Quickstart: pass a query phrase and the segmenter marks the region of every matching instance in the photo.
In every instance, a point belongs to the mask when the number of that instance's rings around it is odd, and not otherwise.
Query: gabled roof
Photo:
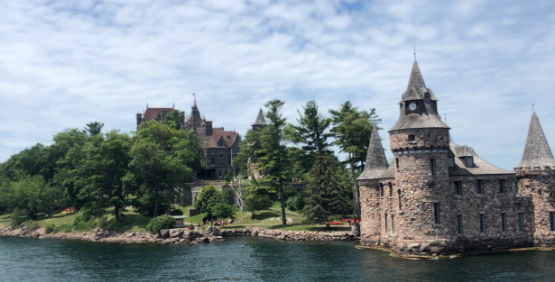
[[[546,166],[555,166],[555,160],[553,156],[542,128],[538,117],[535,112],[532,115],[530,125],[522,159],[519,167],[541,167],[542,169]]]
[[[261,108],[258,114],[257,118],[254,124],[252,124],[253,126],[256,125],[267,125],[267,123],[264,117],[264,115],[262,110]]]
[[[379,136],[377,130],[377,126],[373,126],[373,129],[368,149],[365,167],[363,172],[358,178],[359,180],[368,179],[375,179],[377,178],[388,169],[388,164],[382,144]]]
[[[238,133],[234,131],[220,131],[222,130],[215,132],[214,131],[209,141],[207,148],[222,148],[218,146],[218,141],[221,139],[225,140],[224,141],[224,147],[231,147],[237,138],[240,138]]]
[[[156,118],[157,114],[163,111],[165,111],[170,112],[174,110],[174,108],[147,108],[143,116],[142,122],[143,121],[148,121]]]

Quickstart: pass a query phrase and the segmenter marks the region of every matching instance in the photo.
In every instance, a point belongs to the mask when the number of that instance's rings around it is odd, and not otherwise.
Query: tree
[[[240,209],[241,213],[245,207],[246,203],[246,182],[240,177],[238,176],[234,178],[231,187],[232,191],[233,190],[235,202],[236,206]]]
[[[216,189],[216,187],[212,185],[209,185],[202,187],[201,191],[199,194],[195,203],[195,208],[199,210],[202,213],[206,213],[206,218],[210,219],[231,218],[233,217],[233,207],[226,203],[224,193]]]
[[[338,145],[341,151],[347,153],[348,157],[346,161],[350,167],[351,177],[353,184],[353,204],[355,217],[360,218],[359,190],[355,175],[358,168],[361,172],[364,167],[364,163],[373,126],[372,122],[379,121],[374,108],[369,111],[360,110],[356,107],[352,107],[351,103],[348,101],[341,105],[340,110],[329,110],[332,117],[333,128],[330,130],[336,139],[333,144]],[[357,163],[361,164],[357,167]]]
[[[183,187],[187,180],[192,174],[193,168],[200,168],[201,150],[199,137],[185,130],[177,130],[153,120],[141,124],[141,128],[137,133],[136,140],[130,151],[131,161],[129,165],[129,170],[125,178],[126,187],[137,187],[136,193],[138,197],[148,196],[153,204],[152,217],[158,216],[158,208],[161,203],[168,201],[175,192],[175,187]]]
[[[345,195],[344,188],[338,180],[339,176],[337,172],[338,168],[333,162],[331,157],[326,154],[317,156],[313,168],[310,173],[311,175],[311,180],[307,187],[306,192],[305,205],[302,212],[309,222],[313,222],[328,221],[330,216],[343,213],[348,205],[348,199]]]
[[[284,179],[288,179],[290,175],[288,169],[288,155],[286,146],[284,145],[283,130],[286,123],[286,118],[283,118],[280,111],[285,103],[279,100],[273,100],[264,105],[267,109],[266,117],[269,121],[268,126],[261,131],[259,136],[261,149],[257,151],[258,156],[257,160],[258,168],[265,177],[260,181],[267,186],[274,187],[280,194],[282,220],[282,224],[286,226],[285,205],[285,197],[282,182]]]
[[[76,183],[79,187],[79,192],[78,197],[81,204],[77,207],[82,207],[85,218],[87,219],[91,217],[99,218],[103,215],[106,208],[113,207],[112,212],[117,223],[124,219],[123,213],[124,209],[125,195],[123,179],[126,175],[130,159],[129,152],[133,143],[131,137],[127,134],[120,134],[114,130],[106,134],[105,138],[100,134],[91,136],[86,144],[84,149],[85,155],[85,159],[82,164],[78,169],[77,179]]]
[[[238,155],[233,160],[233,167],[240,170],[240,175],[244,178],[246,178],[252,174],[250,165],[257,163],[259,157],[263,156],[262,151],[262,144],[260,138],[263,129],[249,129],[245,137],[240,144],[240,149]]]
[[[234,176],[233,174],[233,170],[231,169],[229,170],[228,170],[225,176],[225,181],[229,183],[230,182],[232,181]]]
[[[10,185],[11,195],[7,196],[11,199],[13,207],[19,208],[19,210],[24,210],[27,212],[27,216],[31,219],[37,219],[39,213],[45,210],[51,203],[52,198],[49,183],[46,183],[41,175],[32,176],[28,175],[16,182],[12,182]]]
[[[290,139],[294,142],[303,144],[302,149],[309,152],[317,152],[322,155],[324,152],[331,144],[326,140],[334,134],[326,132],[331,123],[331,119],[326,117],[318,111],[318,104],[312,100],[307,102],[305,106],[303,106],[304,113],[298,112],[300,117],[297,120],[298,126],[291,125],[294,131],[288,131]]]
[[[171,128],[179,130],[179,129],[183,129],[183,121],[185,120],[184,113],[178,110],[179,109],[174,109],[165,116],[163,123],[170,127]]]
[[[91,136],[92,136],[100,134],[105,123],[97,122],[96,121],[94,122],[87,123],[85,129],[83,130]]]

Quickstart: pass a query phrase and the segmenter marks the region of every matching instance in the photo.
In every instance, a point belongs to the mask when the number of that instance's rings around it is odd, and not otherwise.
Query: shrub
[[[71,232],[73,230],[73,226],[69,224],[63,224],[54,228],[53,232],[52,233],[64,232],[67,233]]]
[[[170,211],[170,215],[183,215],[183,211],[180,209],[176,209],[171,212]]]
[[[91,220],[86,221],[83,216],[79,215],[74,220],[73,225],[73,229],[77,231],[88,231],[94,227],[96,225],[95,224],[94,220],[90,219]]]
[[[24,224],[28,231],[33,231],[39,228],[39,224],[36,222],[32,220],[27,220]]]
[[[18,208],[15,208],[12,214],[11,220],[10,223],[10,227],[13,229],[18,229],[21,222],[20,219],[20,212]]]
[[[114,221],[112,220],[108,220],[107,217],[103,216],[104,217],[101,217],[97,220],[96,225],[97,228],[106,229],[111,229],[113,226]]]
[[[56,225],[52,222],[50,222],[50,224],[49,222],[45,228],[45,233],[48,234],[52,233],[56,228]]]
[[[173,228],[175,224],[175,220],[172,216],[168,215],[162,215],[164,216],[159,216],[152,219],[150,221],[146,228],[150,232],[155,234],[159,232],[160,230],[165,229],[169,229]]]

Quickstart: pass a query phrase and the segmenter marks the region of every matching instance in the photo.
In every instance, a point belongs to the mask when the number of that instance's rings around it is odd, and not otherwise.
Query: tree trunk
[[[153,218],[157,216],[158,214],[158,201],[159,200],[155,199],[155,203],[153,215]]]
[[[359,193],[359,189],[358,184],[355,178],[354,166],[352,161],[351,154],[349,154],[349,161],[350,165],[351,179],[353,182],[353,203],[354,211],[353,213],[355,218],[360,218],[360,208]]]
[[[281,184],[281,179],[280,181],[279,179],[278,184],[280,187],[280,196],[282,219],[282,225],[285,226],[286,226],[286,218],[285,209],[284,194],[284,190]]]

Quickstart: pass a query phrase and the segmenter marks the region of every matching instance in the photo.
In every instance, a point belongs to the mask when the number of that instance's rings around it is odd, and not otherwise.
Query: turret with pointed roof
[[[364,170],[357,180],[370,179],[376,179],[388,169],[388,164],[382,144],[377,130],[377,126],[373,126],[372,133],[369,144],[365,166]]]
[[[252,124],[253,129],[260,128],[258,127],[263,127],[267,126],[267,123],[264,117],[264,113],[263,113],[262,109],[260,109],[256,120],[254,124]]]
[[[529,129],[524,151],[521,162],[519,166],[520,168],[529,167],[532,169],[535,167],[539,167],[543,169],[546,165],[551,167],[555,166],[555,160],[553,156],[543,131],[538,117],[535,112],[532,115]]]
[[[414,61],[408,85],[406,90],[402,95],[402,99],[400,103],[400,115],[398,120],[394,126],[389,130],[393,131],[405,129],[426,128],[449,128],[446,124],[442,122],[437,109],[437,99],[431,89],[427,88],[417,62]],[[408,106],[414,103],[413,108]]]

